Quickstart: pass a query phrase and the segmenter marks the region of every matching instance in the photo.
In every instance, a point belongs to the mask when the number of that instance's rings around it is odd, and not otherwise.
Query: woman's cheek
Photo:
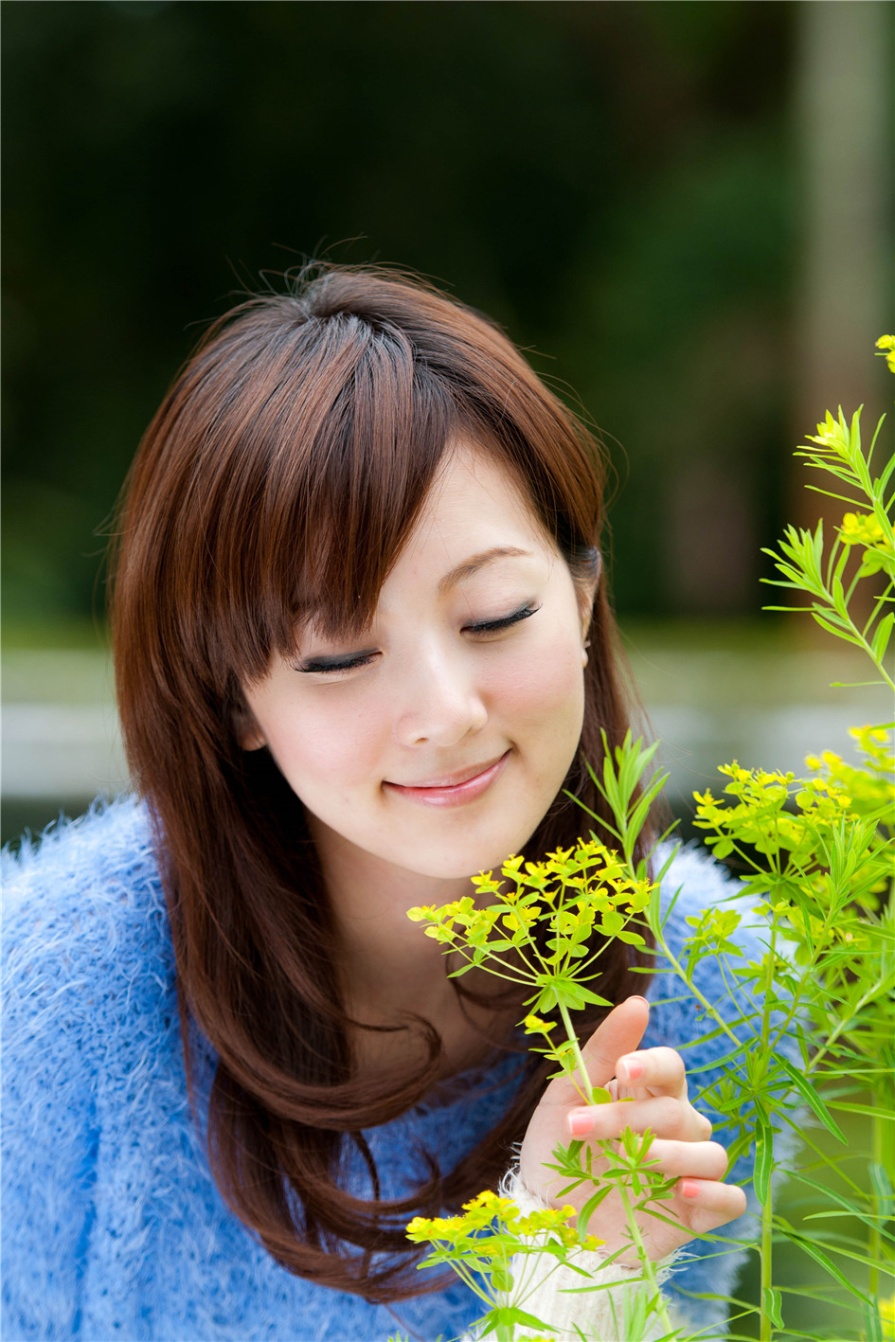
[[[369,717],[325,712],[304,713],[287,733],[274,728],[268,736],[270,750],[278,766],[299,798],[309,802],[320,786],[345,795],[354,783],[370,774],[371,739],[373,734]]]
[[[544,723],[547,717],[556,714],[575,722],[583,717],[584,691],[580,645],[570,647],[544,642],[522,663],[509,668],[492,690],[495,702],[500,702],[509,715]]]

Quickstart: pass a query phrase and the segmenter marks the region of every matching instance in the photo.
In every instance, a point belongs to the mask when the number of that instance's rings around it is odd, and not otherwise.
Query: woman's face
[[[579,741],[583,714],[583,632],[590,614],[590,593],[580,597],[566,564],[504,470],[483,453],[461,446],[449,454],[410,536],[384,584],[372,622],[360,637],[332,642],[309,624],[298,629],[295,655],[275,657],[266,679],[243,687],[252,718],[241,743],[248,749],[266,745],[305,809],[325,867],[329,858],[383,862],[403,871],[443,879],[461,878],[497,865],[525,844],[560,790]]]

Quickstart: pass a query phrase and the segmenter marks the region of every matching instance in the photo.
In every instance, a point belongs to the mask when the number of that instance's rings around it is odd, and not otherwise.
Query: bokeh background
[[[17,0],[3,5],[5,240],[3,579],[5,694],[4,838],[124,783],[104,652],[102,555],[115,498],[144,425],[202,327],[242,290],[271,282],[307,257],[413,266],[499,319],[547,376],[601,428],[616,472],[610,576],[633,664],[669,766],[678,810],[724,755],[775,767],[833,740],[871,708],[827,691],[844,667],[815,646],[806,627],[759,614],[769,546],[786,520],[811,521],[818,505],[801,487],[791,450],[828,405],[865,403],[873,421],[891,395],[872,343],[891,320],[893,7],[883,3],[636,2],[632,3],[225,3]]]
[[[891,715],[871,691],[831,691],[829,681],[853,678],[848,658],[814,639],[809,621],[760,614],[772,545],[785,521],[812,522],[821,502],[806,493],[791,451],[827,407],[863,405],[872,424],[892,398],[873,341],[893,324],[893,90],[895,6],[866,0],[795,3],[711,2],[322,3],[10,0],[2,5],[5,235],[3,577],[4,731],[3,838],[127,784],[117,739],[104,629],[104,545],[117,493],[143,428],[206,320],[307,258],[401,263],[434,278],[501,321],[545,375],[601,428],[615,471],[610,573],[629,655],[671,773],[671,800],[686,824],[690,795],[723,759],[796,768],[806,749],[844,748],[847,724]]]

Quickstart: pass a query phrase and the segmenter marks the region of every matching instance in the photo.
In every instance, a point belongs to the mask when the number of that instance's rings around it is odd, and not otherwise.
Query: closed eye
[[[464,632],[485,636],[498,633],[515,625],[531,617],[540,610],[540,606],[527,605],[506,616],[498,619],[478,622],[464,626]]]
[[[304,659],[295,666],[295,670],[303,674],[311,674],[336,675],[358,669],[373,663],[380,654],[375,649],[339,657],[315,657]],[[477,637],[488,638],[512,627],[531,617],[540,610],[540,606],[527,605],[506,616],[486,621],[480,621],[464,626],[464,632]]]
[[[309,658],[300,662],[294,669],[304,674],[333,673],[345,672],[356,669],[372,663],[379,654],[375,651],[366,651],[341,657]]]

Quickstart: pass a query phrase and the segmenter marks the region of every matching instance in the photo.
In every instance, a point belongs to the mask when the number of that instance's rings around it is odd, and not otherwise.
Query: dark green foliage
[[[574,384],[591,413],[623,446],[612,449],[620,476],[632,475],[616,513],[614,578],[623,609],[659,612],[691,601],[673,574],[682,500],[669,509],[669,487],[689,480],[698,493],[706,460],[733,481],[746,531],[742,574],[713,596],[716,608],[752,608],[752,554],[774,531],[772,492],[783,395],[782,336],[791,266],[789,197],[792,168],[785,126],[795,6],[648,2],[635,5],[556,3],[134,3],[47,3],[4,5],[5,253],[5,523],[7,616],[85,614],[103,603],[94,590],[106,522],[142,429],[204,322],[227,306],[231,290],[259,285],[258,273],[330,251],[336,261],[398,261],[444,281],[461,297],[496,316],[533,354],[538,371]]]

